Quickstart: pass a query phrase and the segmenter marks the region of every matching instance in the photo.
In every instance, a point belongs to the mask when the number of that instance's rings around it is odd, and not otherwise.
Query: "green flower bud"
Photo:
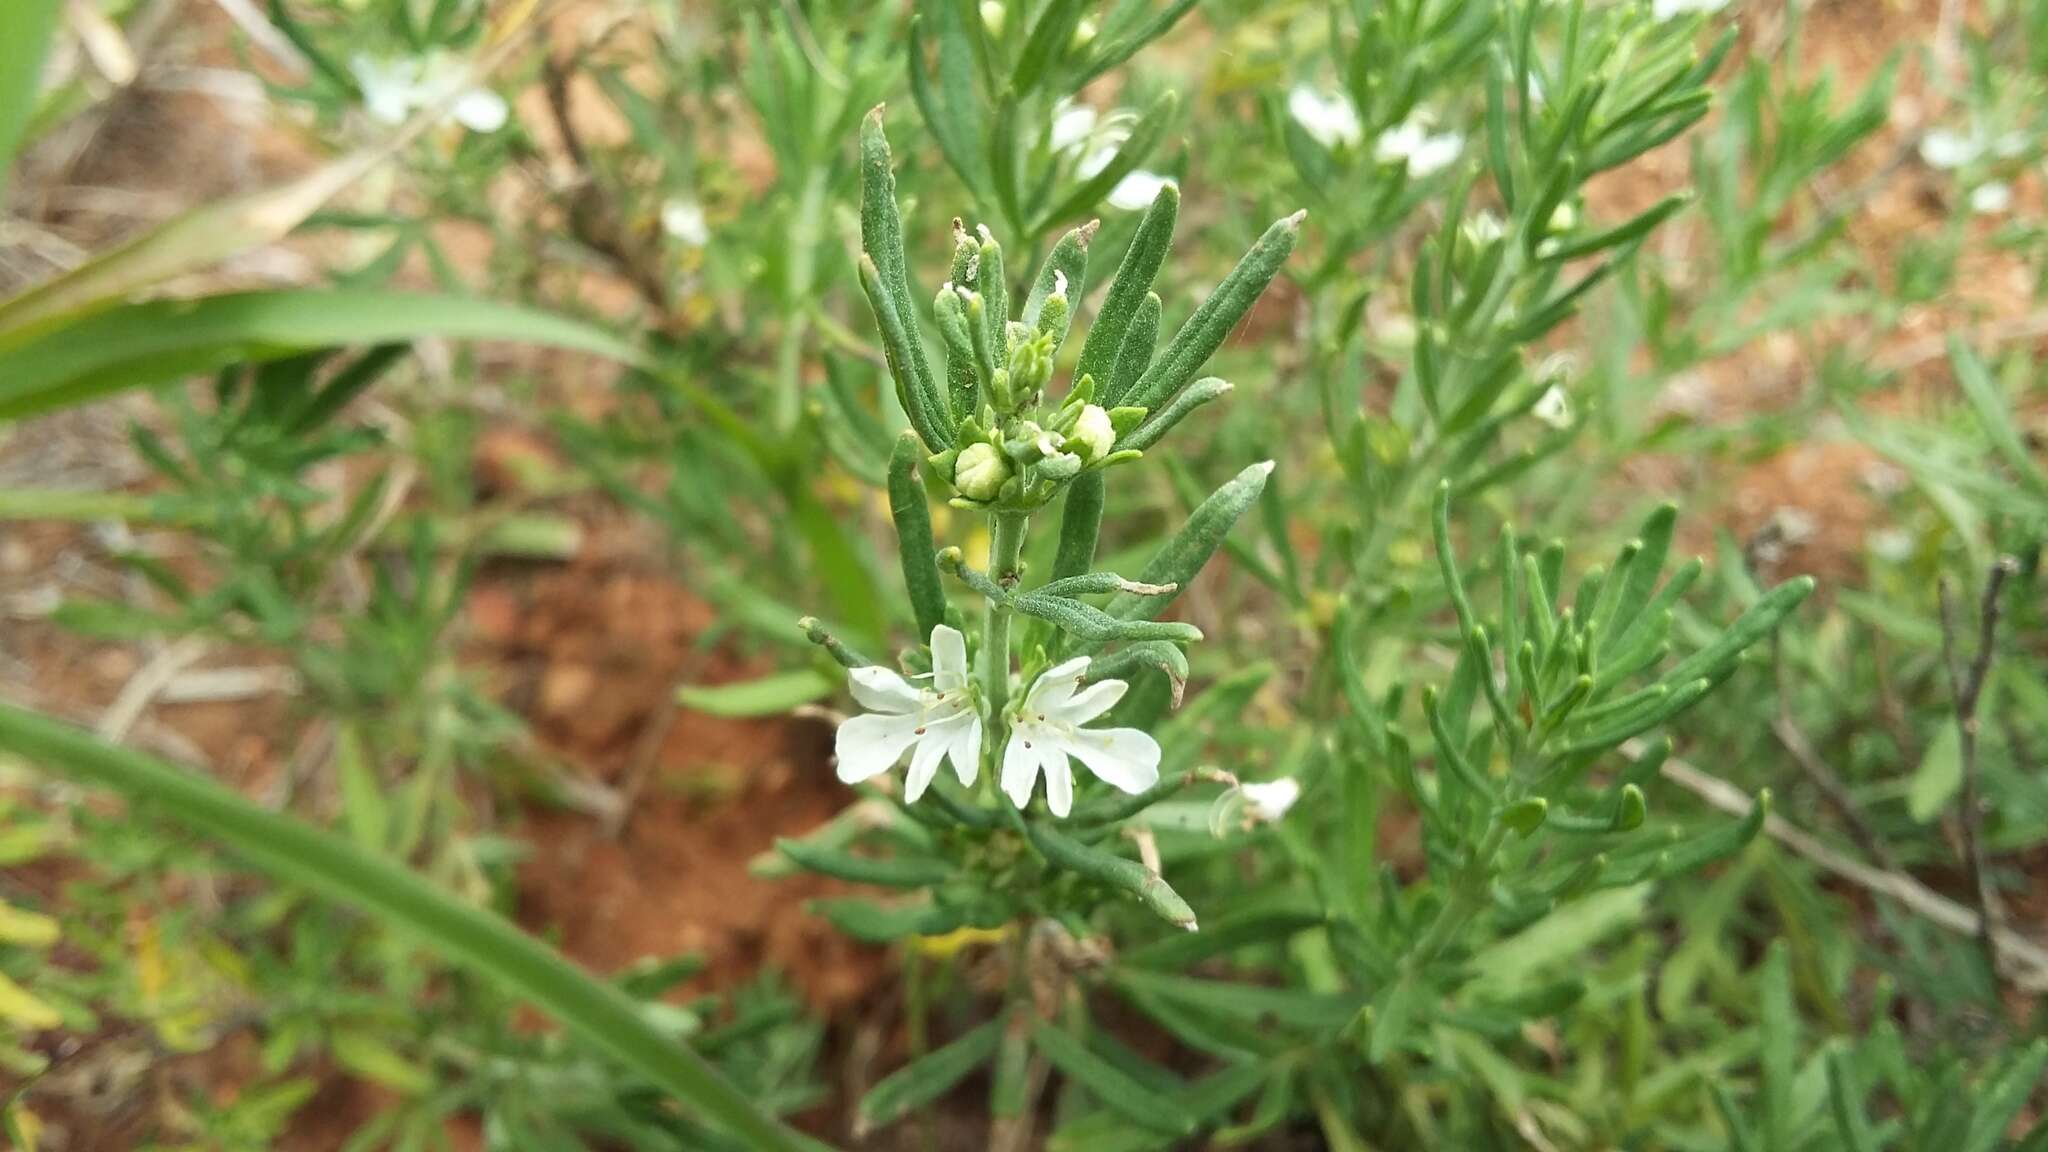
[[[1084,462],[1081,457],[1070,452],[1059,452],[1048,457],[1038,465],[1038,474],[1043,480],[1062,481],[1070,479],[1081,471]]]
[[[1006,5],[999,0],[982,0],[979,6],[979,14],[986,34],[992,39],[1001,39],[1006,22],[1007,11]]]
[[[986,442],[978,442],[962,448],[954,464],[953,485],[961,495],[976,501],[992,501],[999,495],[1004,484],[1012,476],[1012,467],[996,447]]]
[[[1113,448],[1117,435],[1108,412],[1097,404],[1086,404],[1081,410],[1072,430],[1066,436],[1066,446],[1077,453],[1084,462],[1104,458]]]

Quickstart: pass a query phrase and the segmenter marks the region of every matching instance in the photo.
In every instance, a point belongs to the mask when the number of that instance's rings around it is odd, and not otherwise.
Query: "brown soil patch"
[[[607,973],[649,956],[701,955],[708,964],[698,988],[729,988],[764,967],[786,973],[812,1006],[828,1016],[861,1000],[886,975],[880,952],[852,944],[802,909],[827,887],[815,879],[761,880],[748,873],[748,863],[781,836],[801,835],[833,815],[850,797],[828,770],[829,728],[808,721],[722,719],[675,709],[672,691],[680,678],[711,684],[768,672],[773,665],[722,648],[699,652],[696,640],[716,623],[715,612],[674,579],[598,558],[562,570],[499,570],[478,583],[468,609],[481,663],[497,668],[506,700],[527,716],[541,745],[631,796],[632,812],[617,837],[585,814],[540,810],[527,813],[523,831],[535,854],[520,870],[520,917],[531,929],[555,935],[570,956]]]

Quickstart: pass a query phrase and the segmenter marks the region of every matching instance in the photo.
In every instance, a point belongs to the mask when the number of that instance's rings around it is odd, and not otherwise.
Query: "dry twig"
[[[1989,569],[1979,604],[1977,650],[1967,667],[1961,662],[1954,609],[1949,587],[1945,579],[1939,586],[1940,616],[1943,638],[1943,661],[1950,683],[1959,738],[1960,775],[1959,820],[1964,858],[1979,917],[1978,934],[1994,974],[2001,972],[1998,927],[2000,920],[1999,900],[1990,880],[1982,838],[1983,809],[1977,753],[1978,705],[1994,657],[2002,589],[2007,579],[2017,571],[2017,562],[2010,557],[2000,557]]]

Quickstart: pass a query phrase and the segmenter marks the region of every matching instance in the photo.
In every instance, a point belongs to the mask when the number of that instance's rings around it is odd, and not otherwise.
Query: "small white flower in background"
[[[1436,133],[1431,130],[1429,119],[1420,114],[1413,114],[1407,121],[1381,134],[1375,144],[1375,159],[1383,163],[1403,163],[1412,178],[1425,178],[1451,165],[1462,152],[1463,137],[1455,132]]]
[[[1289,113],[1308,135],[1326,148],[1333,149],[1358,145],[1363,136],[1363,127],[1355,107],[1345,94],[1326,95],[1307,85],[1298,85],[1290,91],[1288,102]]]
[[[709,244],[711,236],[707,219],[701,203],[690,197],[675,197],[664,202],[660,215],[661,228],[670,236],[692,247],[702,248]]]
[[[1992,215],[2003,213],[2010,207],[2012,199],[2012,190],[2008,184],[2001,182],[1990,182],[1973,189],[1968,200],[1971,210],[1979,214]]]
[[[1053,152],[1074,157],[1076,164],[1076,175],[1083,180],[1091,178],[1106,169],[1129,136],[1138,119],[1134,113],[1121,109],[1101,117],[1091,106],[1066,98],[1055,106],[1048,136],[1048,145]]]
[[[1567,394],[1561,386],[1553,384],[1548,388],[1531,409],[1531,416],[1557,430],[1568,429],[1572,423],[1572,415]]]
[[[1952,130],[1937,128],[1927,132],[1920,141],[1919,152],[1922,160],[1933,168],[1945,170],[1959,169],[1974,161],[1983,151],[1983,142],[1974,132],[1966,135]]]
[[[1872,553],[1881,559],[1895,563],[1902,562],[1911,558],[1917,542],[1913,532],[1899,528],[1888,528],[1872,532],[1868,538],[1868,544]]]
[[[930,633],[933,667],[928,686],[918,687],[892,670],[875,665],[848,670],[854,701],[870,711],[841,723],[834,738],[838,778],[849,785],[865,781],[892,768],[907,751],[913,751],[904,786],[905,801],[916,801],[930,784],[942,760],[950,758],[961,784],[970,785],[978,774],[983,728],[970,693],[964,636],[957,630],[941,624]]]
[[[1812,539],[1818,531],[1818,526],[1813,516],[1799,507],[1786,505],[1775,509],[1769,522],[1784,543],[1792,545],[1802,544]]]
[[[1301,796],[1300,783],[1291,776],[1272,781],[1241,784],[1239,790],[1253,819],[1260,822],[1271,823],[1281,820]]]
[[[423,58],[379,60],[359,55],[351,61],[351,69],[362,92],[365,109],[373,119],[390,124],[400,124],[414,112],[454,98],[448,113],[466,128],[479,133],[494,133],[505,125],[510,111],[504,99],[486,86],[464,86],[469,76],[468,66],[459,59],[441,52]]]
[[[1141,169],[1132,171],[1120,180],[1107,195],[1106,200],[1111,207],[1126,211],[1141,211],[1149,207],[1162,189],[1175,183],[1171,178]]]
[[[986,33],[992,38],[1001,38],[1007,17],[1006,6],[999,0],[983,0],[979,7],[979,13]]]
[[[1090,660],[1081,656],[1048,669],[1035,681],[1012,716],[1009,740],[1004,754],[1000,782],[1003,790],[1019,809],[1027,807],[1043,771],[1049,808],[1056,817],[1067,817],[1072,807],[1073,781],[1070,757],[1081,761],[1097,778],[1126,793],[1140,793],[1158,783],[1161,749],[1151,735],[1134,728],[1087,729],[1080,726],[1104,714],[1126,694],[1127,684],[1109,678],[1084,687],[1080,685]]]
[[[1475,216],[1464,222],[1463,229],[1469,241],[1476,246],[1483,247],[1503,237],[1505,233],[1505,227],[1501,218],[1489,211],[1482,210]]]
[[[1717,12],[1727,7],[1730,0],[1652,0],[1652,15],[1656,20],[1665,21],[1687,14]]]
[[[1075,102],[1069,98],[1061,100],[1055,107],[1049,141],[1050,148],[1057,152],[1069,152],[1087,143],[1096,126],[1097,116],[1095,110],[1089,105]]]

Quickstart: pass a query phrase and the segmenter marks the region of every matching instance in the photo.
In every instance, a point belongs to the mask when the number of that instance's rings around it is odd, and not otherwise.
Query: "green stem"
[[[1010,610],[991,602],[985,608],[982,650],[981,684],[986,709],[984,716],[990,732],[1000,732],[1000,715],[1007,702],[1010,663]],[[1019,512],[996,512],[991,517],[991,541],[988,571],[991,578],[1006,588],[1015,586],[1020,577],[1020,560],[1029,516]],[[999,750],[993,740],[987,743],[992,753]]]
[[[1488,832],[1454,882],[1448,899],[1423,935],[1408,952],[1403,961],[1403,967],[1410,971],[1419,970],[1454,940],[1460,929],[1485,903],[1494,860],[1507,836],[1507,826],[1496,819],[1490,824]]]
[[[791,224],[785,292],[785,322],[777,346],[777,384],[774,401],[774,426],[785,435],[796,427],[802,412],[802,355],[812,313],[803,304],[812,294],[816,249],[825,207],[826,171],[819,167],[806,176]]]

